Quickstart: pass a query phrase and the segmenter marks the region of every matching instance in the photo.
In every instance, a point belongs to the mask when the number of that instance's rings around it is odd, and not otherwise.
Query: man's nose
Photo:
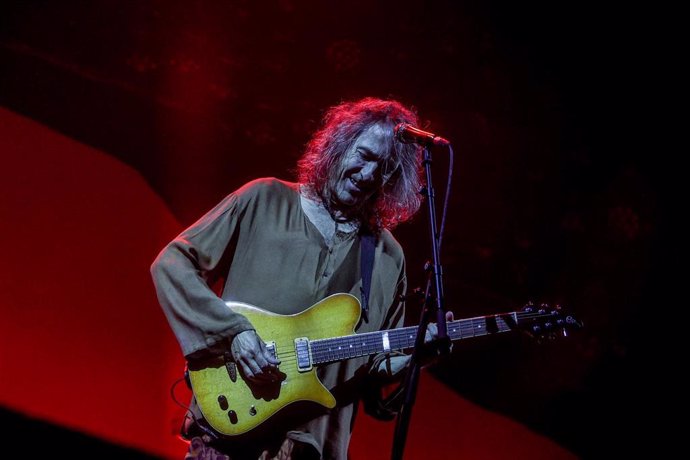
[[[376,175],[378,170],[378,163],[368,163],[360,170],[361,180],[367,182],[372,182],[376,179]]]

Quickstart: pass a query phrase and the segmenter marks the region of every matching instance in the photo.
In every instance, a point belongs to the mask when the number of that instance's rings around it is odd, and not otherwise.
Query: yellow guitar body
[[[189,366],[189,376],[194,394],[205,419],[217,432],[230,436],[239,435],[250,431],[290,404],[299,401],[312,401],[328,408],[335,407],[335,399],[317,378],[315,368],[298,370],[295,340],[305,338],[310,341],[353,334],[360,315],[360,305],[357,298],[348,294],[335,294],[315,304],[303,312],[293,315],[281,315],[265,311],[248,304],[228,301],[228,306],[248,319],[262,339],[275,348],[275,353],[281,361],[279,368],[286,376],[282,382],[259,386],[247,384],[237,366],[223,357]]]

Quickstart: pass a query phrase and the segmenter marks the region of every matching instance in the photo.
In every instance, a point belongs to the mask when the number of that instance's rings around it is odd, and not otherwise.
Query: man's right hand
[[[231,346],[232,355],[235,361],[239,366],[245,377],[252,382],[257,383],[267,383],[280,381],[285,378],[285,374],[279,371],[278,366],[281,361],[277,359],[269,352],[264,343],[254,330],[247,330],[236,335],[233,340]]]

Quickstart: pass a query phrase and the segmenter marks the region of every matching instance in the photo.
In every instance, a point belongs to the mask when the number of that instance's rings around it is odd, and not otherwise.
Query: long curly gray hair
[[[334,180],[339,172],[339,166],[345,154],[361,133],[373,125],[378,124],[383,127],[387,137],[387,163],[394,165],[391,175],[380,190],[371,197],[359,210],[358,218],[375,231],[385,228],[390,229],[412,217],[419,209],[422,199],[419,192],[423,182],[421,176],[421,148],[414,144],[399,143],[394,136],[394,127],[399,123],[418,125],[417,115],[397,101],[369,97],[356,101],[342,103],[329,109],[323,118],[322,126],[313,136],[307,145],[305,152],[297,164],[298,179],[321,198],[327,198],[328,193],[327,186],[330,180]]]

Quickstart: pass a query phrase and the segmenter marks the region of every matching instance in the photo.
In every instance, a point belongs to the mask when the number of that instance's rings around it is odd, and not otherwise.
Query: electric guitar
[[[266,343],[269,352],[282,361],[278,368],[286,375],[281,382],[257,385],[247,383],[229,353],[200,363],[188,363],[188,379],[202,414],[210,426],[219,433],[228,436],[236,436],[250,432],[287,406],[298,401],[310,401],[328,408],[336,407],[336,399],[317,378],[315,366],[385,352],[408,349],[414,347],[417,331],[417,326],[358,334],[353,333],[360,316],[360,304],[357,298],[349,294],[333,294],[302,312],[292,315],[281,315],[265,311],[248,304],[237,302],[227,302],[228,307],[243,315],[249,320],[263,340],[271,340]],[[537,335],[582,325],[571,316],[563,315],[559,308],[528,306],[521,311],[449,321],[447,325],[448,336],[452,341],[518,329]]]

